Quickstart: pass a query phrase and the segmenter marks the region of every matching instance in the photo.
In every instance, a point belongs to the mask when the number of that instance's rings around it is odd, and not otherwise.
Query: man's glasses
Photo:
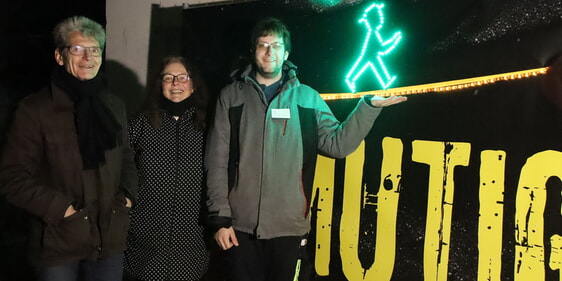
[[[66,47],[69,51],[71,55],[82,56],[87,51],[89,55],[96,57],[100,57],[102,54],[102,49],[99,47],[87,47],[79,45],[73,45],[75,46],[70,46]]]
[[[257,43],[257,49],[260,50],[266,50],[270,47],[274,50],[278,50],[282,48],[284,45],[284,44],[280,42],[268,43],[264,42],[261,42]]]
[[[163,74],[161,77],[162,81],[166,83],[172,83],[175,81],[179,82],[180,83],[185,83],[190,80],[190,76],[187,74],[171,75],[173,74]]]

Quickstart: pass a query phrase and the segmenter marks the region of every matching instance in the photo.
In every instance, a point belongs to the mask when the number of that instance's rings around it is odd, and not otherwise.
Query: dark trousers
[[[299,236],[292,236],[269,239],[257,239],[252,235],[236,231],[236,236],[240,246],[235,246],[228,250],[227,255],[227,264],[229,269],[228,278],[229,281],[290,281],[297,280],[305,246],[301,244],[305,237]]]
[[[108,258],[95,261],[80,261],[57,266],[40,268],[39,271],[39,281],[118,281],[122,281],[123,271],[123,254],[118,254]]]

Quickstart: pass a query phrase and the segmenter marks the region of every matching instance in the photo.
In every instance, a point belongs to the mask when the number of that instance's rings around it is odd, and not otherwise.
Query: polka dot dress
[[[204,133],[195,128],[192,117],[195,111],[194,107],[190,108],[177,120],[162,112],[162,128],[154,129],[146,115],[140,114],[132,118],[129,123],[129,134],[139,174],[138,201],[131,211],[131,223],[125,256],[125,269],[136,278],[143,280],[199,280],[206,271],[209,257],[204,240],[203,227],[200,223],[204,182],[203,158],[204,154]]]

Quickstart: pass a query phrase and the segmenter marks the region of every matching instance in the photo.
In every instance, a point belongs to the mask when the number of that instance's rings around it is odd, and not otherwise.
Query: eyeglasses
[[[69,51],[71,55],[82,56],[87,51],[89,55],[96,57],[100,57],[102,54],[102,49],[99,47],[87,47],[79,45],[75,45],[73,46],[68,46],[66,47]]]
[[[282,48],[284,45],[284,43],[278,42],[270,43],[262,42],[258,42],[257,45],[257,50],[265,50],[269,48],[270,47],[274,50],[278,50]]]
[[[189,75],[187,74],[171,75],[173,74],[162,74],[161,78],[163,82],[168,83],[172,83],[175,81],[179,82],[180,83],[185,83],[191,79]]]

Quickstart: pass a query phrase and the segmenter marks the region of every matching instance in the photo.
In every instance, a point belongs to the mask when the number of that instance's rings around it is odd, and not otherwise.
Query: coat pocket
[[[45,135],[46,143],[46,151],[47,163],[58,169],[62,169],[64,171],[70,171],[74,172],[76,163],[81,163],[81,159],[78,146],[76,133],[69,130],[61,130],[59,131],[51,132]]]
[[[120,200],[114,200],[110,215],[109,222],[108,233],[107,235],[108,239],[106,242],[106,248],[113,249],[124,250],[126,247],[126,241],[127,235],[130,225],[129,214],[130,208],[125,206]]]
[[[93,245],[92,237],[90,233],[90,219],[85,211],[79,210],[78,212],[62,220],[57,224],[44,227],[43,240],[42,238],[44,252],[48,255],[63,256],[72,256],[87,253],[92,249]]]

